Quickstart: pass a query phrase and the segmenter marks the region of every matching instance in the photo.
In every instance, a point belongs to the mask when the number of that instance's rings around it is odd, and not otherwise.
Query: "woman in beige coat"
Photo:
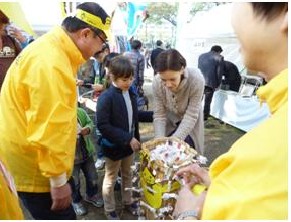
[[[190,68],[186,67],[186,60],[175,48],[161,52],[157,58],[156,64],[156,68],[158,75],[155,76],[153,83],[154,109],[154,125],[155,137],[173,136],[186,141],[189,145],[193,147],[201,154],[203,154],[204,148],[204,132],[202,100],[204,87],[204,79],[199,69]]]

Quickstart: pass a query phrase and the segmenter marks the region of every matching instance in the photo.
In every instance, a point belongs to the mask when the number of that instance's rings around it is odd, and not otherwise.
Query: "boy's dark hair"
[[[90,28],[92,30],[98,35],[102,33],[106,36],[106,35],[102,30],[92,26],[89,24],[79,19],[75,16],[74,17],[70,16],[68,17],[67,17],[63,20],[62,25],[66,30],[73,33],[78,31],[78,30],[86,28]],[[106,23],[106,18],[110,17],[108,15],[100,5],[94,2],[84,2],[86,3],[79,4],[77,7],[77,9],[81,9],[89,13],[99,17],[102,21],[104,23]]]
[[[157,72],[162,72],[168,70],[179,71],[183,67],[185,68],[187,64],[185,58],[175,49],[167,49],[169,50],[162,51],[157,57],[156,64],[156,68],[155,66]]]
[[[0,23],[5,24],[9,24],[9,19],[0,9]]]
[[[275,18],[279,15],[284,12],[288,12],[288,2],[251,2],[252,7],[256,15],[260,16],[268,21],[270,21]]]
[[[114,80],[118,79],[119,78],[128,78],[133,76],[134,74],[134,68],[132,65],[131,61],[126,57],[122,55],[120,55],[115,57],[110,61],[109,68],[109,74],[111,74]]]
[[[223,51],[222,47],[218,45],[215,45],[211,47],[211,51],[215,52],[220,53]]]
[[[131,48],[136,50],[141,48],[142,45],[140,41],[138,40],[133,40],[131,43]]]
[[[104,57],[104,62],[103,60],[104,67],[107,67],[108,68],[112,59],[117,56],[121,54],[114,52],[113,52],[111,53],[110,53]]]
[[[160,40],[157,40],[156,43],[157,46],[160,46],[164,43]]]

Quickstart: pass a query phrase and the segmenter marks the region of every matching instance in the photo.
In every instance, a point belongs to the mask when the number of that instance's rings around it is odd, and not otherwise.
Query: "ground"
[[[232,143],[244,134],[244,132],[227,124],[222,123],[216,119],[210,118],[205,124],[205,156],[208,160],[208,166],[212,163],[215,158],[228,151]],[[89,204],[84,203],[88,210],[88,215],[78,217],[78,219],[83,219],[106,220],[103,208],[97,208]],[[141,141],[144,142],[149,140],[153,138],[153,128],[151,123],[141,123],[140,126]],[[122,212],[121,197],[120,192],[116,191],[115,193],[117,206],[117,211],[122,214],[121,219],[132,220],[138,219],[134,216],[133,216],[126,212]],[[151,70],[147,70],[146,76],[145,87],[144,87],[146,95],[149,97],[150,105],[150,110],[151,108],[152,95],[151,90],[151,77],[152,75]],[[104,170],[99,170],[98,175],[100,184],[100,188],[102,183],[102,179],[104,175]],[[31,219],[30,215],[25,210],[25,215],[27,219]],[[81,187],[85,187],[84,185]]]

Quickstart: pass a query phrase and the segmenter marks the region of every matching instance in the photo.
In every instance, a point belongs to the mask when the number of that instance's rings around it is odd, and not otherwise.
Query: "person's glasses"
[[[92,32],[93,32],[95,36],[98,36],[101,40],[103,44],[106,43],[107,43],[107,38],[105,34],[93,28],[90,28]]]
[[[107,41],[106,37],[101,37],[103,36],[97,33],[95,33],[101,40],[103,44],[107,43]]]

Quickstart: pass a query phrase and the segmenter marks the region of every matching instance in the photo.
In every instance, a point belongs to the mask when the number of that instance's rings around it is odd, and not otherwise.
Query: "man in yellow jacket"
[[[9,69],[2,87],[0,99],[0,147],[2,151],[15,182],[19,197],[35,219],[77,219],[71,204],[71,188],[67,181],[71,175],[75,153],[77,122],[77,101],[76,76],[79,66],[96,53],[102,49],[102,45],[106,40],[106,34],[110,27],[110,18],[104,10],[97,3],[89,2],[78,5],[75,16],[66,17],[61,26],[55,28],[32,43],[17,57]]]
[[[222,220],[226,219],[235,220],[255,220],[259,219],[266,220],[288,220],[288,214],[288,106],[288,2],[248,2],[243,3],[235,3],[233,9],[232,22],[234,29],[241,44],[241,51],[246,67],[251,70],[262,72],[268,83],[256,92],[261,101],[267,103],[272,114],[270,118],[246,134],[233,144],[230,150],[215,160],[210,166],[209,173],[205,170],[194,164],[178,172],[177,176],[191,175],[207,186],[208,190],[199,195],[192,195],[190,189],[185,186],[180,192],[176,205],[175,214],[180,219],[199,219],[208,220],[215,219]],[[188,181],[186,185],[190,187],[194,184]]]

